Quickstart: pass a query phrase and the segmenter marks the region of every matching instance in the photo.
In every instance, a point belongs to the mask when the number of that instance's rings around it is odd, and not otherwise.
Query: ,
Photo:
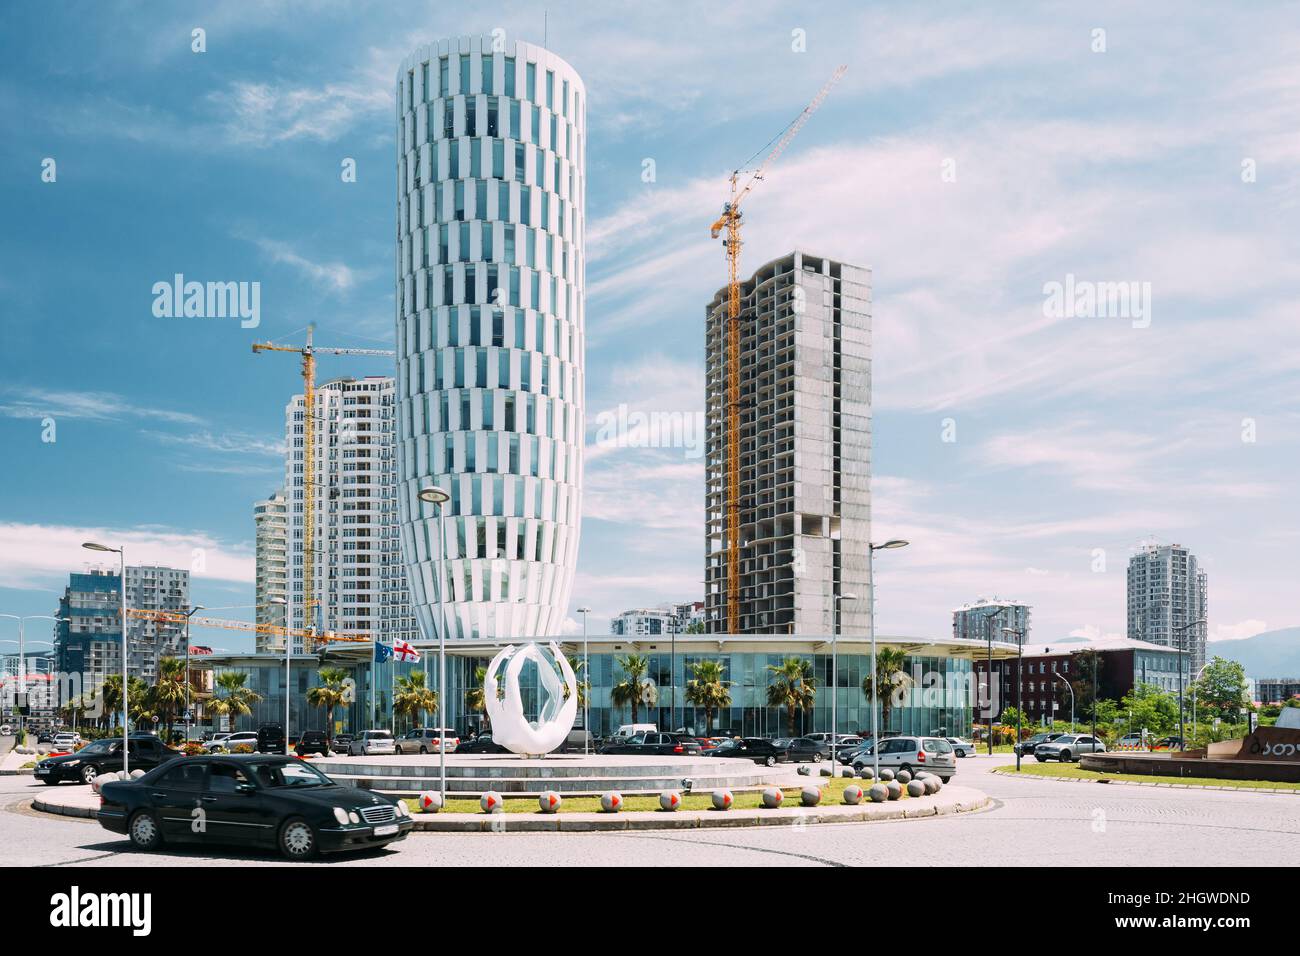
[[[171,841],[217,845],[234,844],[278,849],[287,859],[302,860],[324,853],[375,848],[404,838],[414,828],[407,809],[400,801],[368,791],[341,786],[309,764],[292,757],[273,755],[187,757],[153,770],[136,780],[106,783],[100,790],[103,802],[96,818],[105,829],[127,835],[137,850],[154,850]]]

